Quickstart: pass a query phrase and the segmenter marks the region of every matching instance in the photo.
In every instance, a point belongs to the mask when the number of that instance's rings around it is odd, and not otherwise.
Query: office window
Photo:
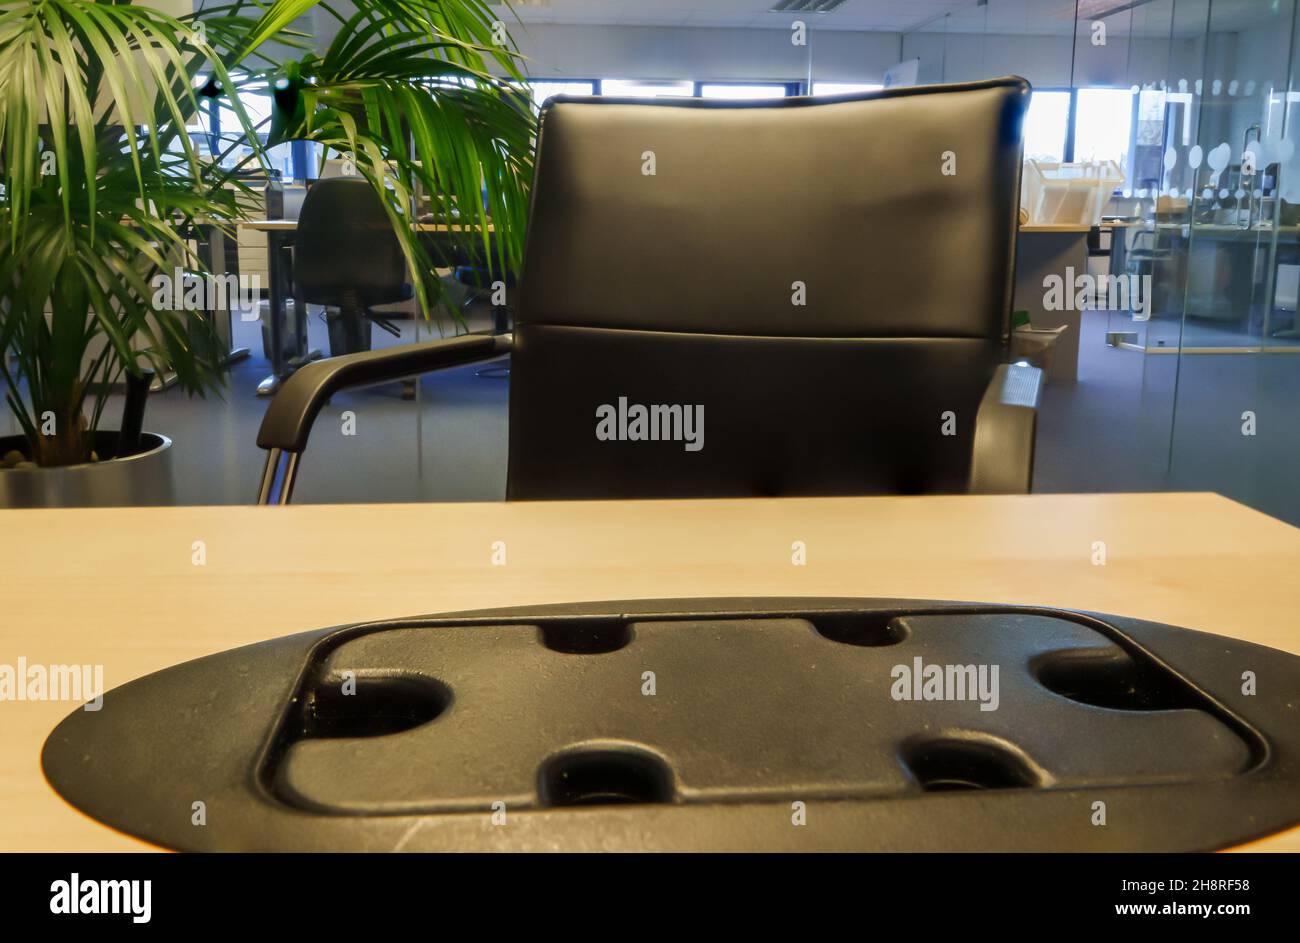
[[[884,85],[877,83],[849,83],[816,81],[812,83],[812,96],[832,96],[868,92],[882,89]]]
[[[1122,168],[1127,167],[1132,144],[1133,118],[1133,93],[1130,89],[1094,88],[1078,89],[1076,107],[1074,157],[1079,161],[1094,161],[1113,160]]]
[[[618,97],[650,98],[665,97],[694,97],[694,83],[690,81],[669,81],[659,82],[632,80],[604,79],[601,83],[601,94],[605,96]]]
[[[539,109],[548,98],[558,95],[566,95],[589,96],[595,94],[595,83],[591,81],[534,81],[530,83],[532,99],[535,106]]]
[[[1067,91],[1034,91],[1024,122],[1024,158],[1056,162],[1064,162],[1069,118],[1071,93]]]
[[[269,120],[273,102],[267,86],[260,83],[254,86],[244,86],[239,91],[239,100],[249,121],[259,133],[264,134],[269,130]],[[235,135],[243,133],[238,118],[233,108],[222,104],[219,110],[219,120],[222,132],[228,135]]]
[[[269,88],[263,83],[242,86],[238,92],[239,100],[250,123],[262,143],[266,142],[270,129],[270,121],[273,103]],[[217,109],[215,131],[219,140],[218,146],[223,153],[242,137],[244,133],[234,109],[224,104]],[[292,147],[287,141],[268,150],[267,154],[270,167],[279,171],[285,179],[292,179],[295,175]],[[233,167],[251,154],[251,149],[244,145],[233,148],[222,163],[226,166]],[[242,167],[247,171],[257,170],[257,163],[249,162]]]
[[[209,158],[213,156],[213,146],[217,143],[212,136],[212,117],[213,109],[211,99],[200,97],[198,110],[188,118],[186,126],[186,135],[195,151],[200,157]],[[178,136],[168,143],[167,148],[170,153],[180,155],[185,153],[184,143]],[[196,91],[204,87],[208,79],[206,72],[194,76],[193,87]]]
[[[708,99],[751,100],[782,98],[787,96],[788,90],[784,84],[739,84],[717,83],[700,83],[699,97]]]

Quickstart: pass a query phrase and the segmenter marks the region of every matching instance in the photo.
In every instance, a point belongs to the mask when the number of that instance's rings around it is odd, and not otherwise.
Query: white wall
[[[1198,40],[1132,39],[1116,34],[1105,47],[1092,47],[1086,36],[1081,36],[1076,50],[1072,36],[1046,36],[925,33],[906,34],[851,31],[810,32],[808,47],[794,47],[786,30],[774,29],[595,26],[532,24],[511,29],[534,77],[726,80],[806,80],[809,75],[822,81],[881,82],[886,68],[904,58],[919,57],[921,83],[966,81],[1008,74],[1022,75],[1037,87],[1068,87],[1073,70],[1076,84],[1125,86],[1153,82],[1181,74],[1194,78],[1200,75],[1202,43]]]
[[[807,47],[794,47],[789,31],[776,29],[529,25],[515,25],[511,31],[528,60],[528,70],[536,78],[557,77],[719,80],[807,80],[810,67],[813,78],[833,81],[882,82],[884,70],[901,59],[899,33],[843,31],[809,32]]]
[[[1071,36],[1043,36],[928,33],[908,33],[903,40],[904,55],[920,57],[922,82],[956,82],[1009,74],[1021,75],[1036,87],[1068,87],[1072,81],[1079,86],[1125,86],[1146,84],[1181,75],[1193,79],[1200,76],[1202,43],[1198,40],[1134,38],[1113,34],[1106,46],[1093,46],[1085,34],[1076,44]]]
[[[1070,79],[1070,37],[1042,36],[1009,36],[931,32],[909,34],[904,37],[903,48],[906,55],[921,57],[921,79],[926,82],[958,82],[1010,74],[1020,75],[1037,87],[1069,85]]]

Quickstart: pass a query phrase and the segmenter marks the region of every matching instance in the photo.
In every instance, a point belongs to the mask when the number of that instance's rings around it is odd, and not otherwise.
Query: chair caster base
[[[509,361],[506,362],[492,365],[479,369],[475,371],[475,376],[479,378],[492,379],[509,379],[510,371]]]

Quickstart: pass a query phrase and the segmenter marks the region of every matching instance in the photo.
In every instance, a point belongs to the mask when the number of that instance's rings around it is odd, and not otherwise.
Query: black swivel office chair
[[[494,265],[458,265],[454,271],[453,277],[459,283],[469,289],[460,307],[463,314],[467,314],[470,308],[486,299],[491,299],[495,292],[496,286],[503,285],[508,292],[512,292],[516,286],[515,278],[508,272],[502,272]],[[492,333],[501,334],[509,332],[509,306],[493,302],[491,306],[492,314]]]
[[[406,281],[406,264],[390,221],[370,183],[360,176],[339,176],[319,180],[312,185],[303,202],[295,236],[294,272],[298,293],[307,302],[337,309],[326,314],[332,357],[371,350],[371,323],[375,324],[397,337],[401,333],[395,326],[370,311],[371,307],[411,298],[411,287]]]
[[[1022,122],[1030,86],[1016,77],[966,84],[889,90],[851,98],[754,102],[553,98],[541,115],[530,226],[513,335],[462,337],[325,361],[300,370],[279,390],[263,421],[257,444],[270,451],[258,500],[287,502],[316,411],[339,389],[511,354],[509,499],[623,498],[1028,491],[1041,372],[1006,363],[1018,212]]]
[[[460,305],[462,315],[467,319],[472,308],[486,299],[490,302],[492,320],[491,333],[500,335],[510,332],[510,309],[508,304],[499,304],[494,301],[498,286],[502,286],[509,296],[513,296],[517,282],[511,273],[502,271],[490,260],[477,265],[458,265],[454,272],[455,280],[469,289]],[[476,372],[477,377],[492,379],[507,379],[511,372],[507,360],[501,363],[481,368]]]

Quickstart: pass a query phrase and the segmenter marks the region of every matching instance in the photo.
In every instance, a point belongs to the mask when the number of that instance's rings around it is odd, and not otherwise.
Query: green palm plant
[[[0,355],[6,402],[23,430],[32,460],[44,466],[87,462],[111,385],[150,367],[174,372],[181,388],[200,396],[219,387],[224,354],[214,325],[204,312],[168,310],[155,304],[155,277],[174,268],[201,269],[191,241],[197,223],[232,229],[251,212],[251,194],[236,177],[247,164],[265,165],[267,148],[294,138],[316,142],[350,160],[382,197],[412,272],[421,311],[432,317],[442,290],[429,251],[419,238],[411,208],[417,187],[444,213],[464,224],[461,240],[511,270],[521,259],[535,118],[520,90],[523,74],[505,30],[482,0],[357,0],[344,15],[335,5],[305,0],[237,0],[181,17],[125,0],[0,0]],[[189,132],[214,96],[235,114],[240,128],[221,153],[200,153]],[[316,7],[339,24],[337,38],[321,53],[292,25]],[[241,87],[270,85],[275,103],[269,128],[253,125],[238,98]]]

